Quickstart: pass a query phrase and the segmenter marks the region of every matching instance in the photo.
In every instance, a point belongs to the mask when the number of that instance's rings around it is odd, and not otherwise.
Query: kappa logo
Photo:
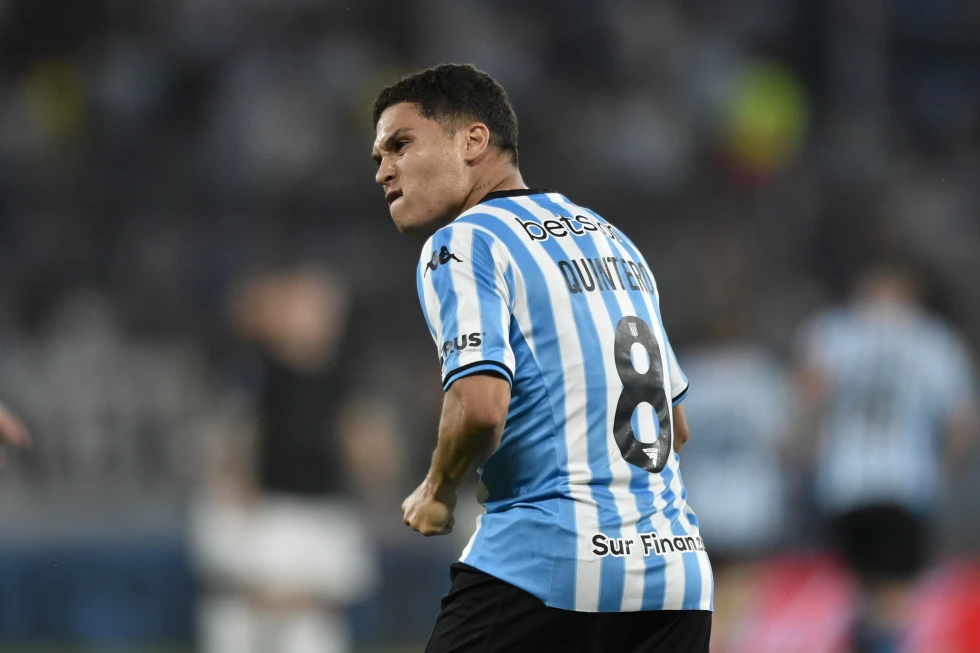
[[[426,270],[424,276],[430,270],[434,272],[438,269],[439,266],[449,263],[454,260],[461,263],[463,261],[449,250],[448,246],[442,246],[438,252],[433,250],[431,259],[426,265]]]

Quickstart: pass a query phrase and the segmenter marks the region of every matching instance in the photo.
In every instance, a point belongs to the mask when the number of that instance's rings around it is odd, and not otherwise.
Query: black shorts
[[[910,580],[926,566],[928,559],[928,524],[921,517],[905,508],[894,504],[876,504],[864,506],[844,513],[833,519],[834,530],[839,548],[856,574],[868,581],[895,580]]]
[[[614,651],[618,653],[708,653],[712,614],[708,611],[657,611],[614,613],[586,613],[551,608],[529,593],[463,563],[455,563],[451,565],[451,589],[442,600],[442,608],[425,651],[429,653],[489,653],[494,652],[519,653],[608,653]]]

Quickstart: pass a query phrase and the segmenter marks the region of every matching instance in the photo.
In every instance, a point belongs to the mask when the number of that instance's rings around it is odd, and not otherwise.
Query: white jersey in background
[[[827,312],[812,320],[803,331],[800,343],[802,358],[829,382],[830,392],[820,426],[820,443],[816,474],[818,503],[827,511],[840,512],[872,503],[893,502],[919,512],[933,509],[942,488],[942,431],[954,407],[972,402],[973,372],[968,350],[957,334],[937,318],[913,307],[877,310],[873,305],[859,304]]]
[[[702,535],[711,543],[713,552],[728,555],[754,555],[768,553],[779,545],[786,527],[789,494],[782,456],[790,429],[795,393],[784,366],[765,349],[747,344],[732,343],[704,347],[684,352],[685,370],[697,392],[686,400],[687,420],[693,436],[684,449],[686,486],[696,499],[694,503],[702,523]]]

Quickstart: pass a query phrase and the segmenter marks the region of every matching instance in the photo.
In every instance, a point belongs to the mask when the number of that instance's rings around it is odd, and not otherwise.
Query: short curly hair
[[[448,133],[453,134],[470,121],[481,121],[488,127],[490,134],[490,144],[508,153],[514,165],[518,164],[518,119],[505,90],[493,77],[469,64],[444,64],[412,73],[381,91],[375,101],[373,109],[373,126],[375,130],[382,113],[391,106],[405,102],[416,104],[425,117],[439,122]]]

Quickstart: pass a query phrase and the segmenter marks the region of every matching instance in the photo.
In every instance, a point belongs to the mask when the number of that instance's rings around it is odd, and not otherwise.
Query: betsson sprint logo
[[[614,241],[621,241],[612,226],[592,219],[586,216],[579,215],[572,218],[559,216],[557,220],[546,220],[540,223],[533,221],[523,221],[518,216],[514,218],[521,226],[531,241],[541,241],[546,240],[550,237],[561,238],[572,236],[582,236],[589,232],[599,232],[606,237]]]

